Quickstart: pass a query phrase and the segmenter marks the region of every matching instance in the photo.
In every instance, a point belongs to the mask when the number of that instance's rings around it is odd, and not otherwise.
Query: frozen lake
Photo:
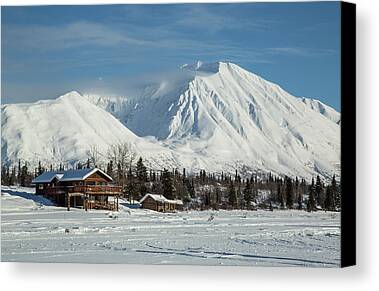
[[[161,213],[140,209],[130,209],[123,207],[116,217],[110,217],[108,211],[88,211],[73,209],[69,212],[62,208],[52,206],[45,200],[32,194],[32,189],[2,187],[1,240],[2,261],[45,262],[119,263],[138,264],[176,264],[209,265],[288,266],[323,267],[338,267],[340,262],[340,213],[292,211],[198,211],[171,213]]]

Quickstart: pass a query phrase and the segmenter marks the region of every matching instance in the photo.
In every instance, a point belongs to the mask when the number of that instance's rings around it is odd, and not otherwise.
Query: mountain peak
[[[211,73],[215,73],[219,72],[219,70],[221,62],[218,62],[208,63],[200,61],[198,61],[192,64],[185,64],[179,67],[182,69],[186,69],[187,70],[200,72]]]
[[[185,64],[179,67],[182,69],[189,70],[189,71],[198,72],[209,73],[213,74],[222,72],[224,70],[234,69],[235,70],[243,70],[241,67],[233,63],[228,61],[208,62],[196,61],[195,63],[191,64]]]
[[[254,172],[271,172],[277,174],[311,178],[314,174],[330,177],[335,174],[339,175],[340,159],[340,113],[316,100],[296,98],[275,84],[265,80],[234,63],[227,62],[205,63],[199,61],[194,64],[182,66],[183,70],[192,70],[190,74],[181,75],[147,87],[140,96],[119,102],[109,98],[91,97],[72,90],[55,100],[48,100],[38,104],[18,105],[2,109],[3,118],[2,127],[2,155],[9,161],[17,161],[21,158],[29,160],[47,158],[47,160],[74,161],[87,159],[89,145],[94,144],[105,154],[109,145],[132,140],[143,155],[161,168],[168,165],[179,168],[183,167],[193,171],[204,169],[215,172],[228,171],[233,173],[236,169],[249,175]],[[40,134],[38,139],[28,138],[36,133],[36,125]],[[53,149],[62,148],[61,152],[57,153]]]
[[[61,100],[64,99],[73,99],[82,98],[83,96],[82,94],[77,91],[73,90],[74,91],[70,91],[58,97],[57,99]]]

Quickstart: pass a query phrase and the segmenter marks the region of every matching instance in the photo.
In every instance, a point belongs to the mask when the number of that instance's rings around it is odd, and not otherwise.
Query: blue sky
[[[278,84],[294,95],[317,98],[340,111],[340,41],[339,2],[311,2],[305,3],[199,4],[159,5],[65,6],[2,7],[2,103],[26,102],[55,97],[70,90],[95,93],[121,95],[131,94],[137,79],[148,80],[177,68],[183,63],[192,63],[198,60],[208,62],[227,60],[238,64],[246,69]]]

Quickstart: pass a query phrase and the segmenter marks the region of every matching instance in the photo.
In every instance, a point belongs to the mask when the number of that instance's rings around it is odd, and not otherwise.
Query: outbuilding
[[[177,210],[183,210],[183,203],[181,200],[177,199],[173,200],[174,199],[168,199],[164,196],[159,194],[154,194],[148,193],[139,201],[144,209],[149,209],[160,212],[173,212]]]

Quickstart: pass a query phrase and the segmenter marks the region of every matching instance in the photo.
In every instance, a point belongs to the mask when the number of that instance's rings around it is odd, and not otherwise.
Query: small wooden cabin
[[[173,212],[177,210],[183,210],[183,202],[180,200],[172,200],[168,199],[162,195],[148,193],[139,201],[144,209],[149,209],[160,212]]]
[[[59,206],[66,206],[69,211],[71,207],[78,207],[88,209],[99,209],[118,210],[118,198],[122,193],[122,187],[112,185],[113,179],[104,172],[96,168],[84,169],[61,171],[54,171],[46,172],[35,178],[32,182],[36,187],[36,194],[45,196],[54,202]]]

